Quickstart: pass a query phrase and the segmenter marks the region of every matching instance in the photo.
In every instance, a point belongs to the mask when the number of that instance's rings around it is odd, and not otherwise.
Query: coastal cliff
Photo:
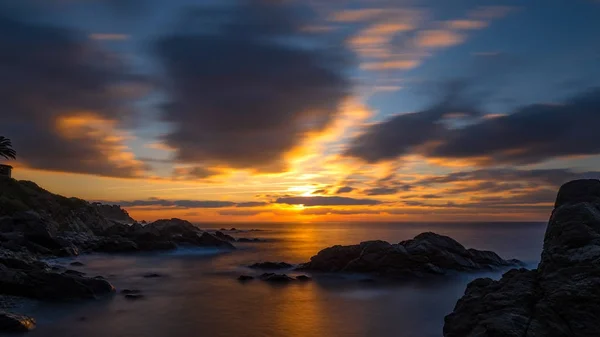
[[[468,285],[464,295],[457,303],[453,312],[445,318],[444,337],[537,337],[599,336],[600,332],[600,180],[576,180],[563,185],[560,189],[545,235],[541,261],[536,270],[514,269],[506,273],[499,282],[488,278],[475,280]]]

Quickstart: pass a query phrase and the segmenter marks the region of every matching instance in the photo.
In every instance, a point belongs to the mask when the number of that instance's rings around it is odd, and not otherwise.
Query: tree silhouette
[[[12,144],[10,140],[10,139],[0,136],[0,156],[1,156],[7,159],[16,159],[16,151],[12,148]]]

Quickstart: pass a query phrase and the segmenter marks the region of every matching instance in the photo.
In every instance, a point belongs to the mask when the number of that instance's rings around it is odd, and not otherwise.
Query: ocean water
[[[97,254],[78,257],[85,267],[68,267],[86,272],[88,276],[103,275],[118,289],[140,289],[145,297],[135,301],[127,300],[120,294],[82,303],[36,304],[23,309],[37,318],[38,328],[27,335],[31,337],[145,337],[182,336],[226,337],[441,337],[444,316],[451,312],[457,300],[463,293],[467,283],[480,276],[499,278],[503,272],[465,274],[442,281],[405,284],[388,284],[361,282],[354,278],[320,277],[310,282],[275,285],[256,280],[241,284],[236,279],[238,275],[256,273],[244,266],[259,261],[305,262],[322,248],[337,244],[352,244],[367,240],[380,239],[393,242],[409,239],[422,232],[429,231],[451,236],[469,248],[493,250],[504,258],[518,258],[533,268],[539,260],[545,228],[545,223],[443,223],[438,224],[378,223],[331,223],[303,224],[233,224],[241,232],[229,233],[238,237],[258,237],[268,242],[237,244],[239,250],[226,253],[210,249],[184,249],[167,253],[112,255]],[[157,278],[143,278],[145,273],[158,273],[165,276]],[[57,260],[51,262],[66,265],[72,260]],[[200,225],[203,229],[216,226]],[[226,227],[221,223],[215,228]]]

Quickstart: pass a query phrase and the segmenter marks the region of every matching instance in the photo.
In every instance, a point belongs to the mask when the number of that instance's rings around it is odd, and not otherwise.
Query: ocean
[[[111,255],[97,254],[81,256],[75,260],[85,263],[84,267],[68,267],[84,272],[89,276],[104,275],[118,290],[139,289],[145,297],[134,301],[125,299],[121,294],[93,301],[56,304],[29,304],[21,310],[36,317],[39,326],[33,331],[28,333],[28,337],[163,337],[167,336],[194,337],[441,337],[445,314],[449,314],[471,280],[480,277],[499,278],[504,271],[475,274],[464,274],[441,281],[421,283],[387,284],[360,282],[356,279],[328,277],[311,281],[277,285],[255,280],[243,284],[236,280],[239,275],[253,273],[246,265],[262,261],[306,262],[321,249],[338,244],[354,244],[362,241],[379,239],[395,243],[411,238],[422,232],[431,231],[452,237],[467,247],[494,251],[504,258],[516,258],[525,262],[530,269],[539,262],[546,223],[354,223],[236,224],[199,225],[202,229],[237,228],[234,232],[225,232],[236,237],[260,238],[268,241],[256,243],[237,243],[238,251],[222,252],[211,249],[185,249],[164,253]],[[49,261],[67,266],[72,258]],[[158,273],[163,277],[143,278],[146,273]]]

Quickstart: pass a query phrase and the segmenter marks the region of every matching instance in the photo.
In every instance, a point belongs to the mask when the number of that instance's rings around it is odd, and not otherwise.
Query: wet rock
[[[238,278],[239,281],[246,281],[253,280],[254,278],[253,276],[245,275],[240,275]]]
[[[445,318],[444,337],[468,337],[501,336],[535,337],[539,336],[552,337],[574,336],[581,337],[597,336],[600,329],[600,249],[600,180],[578,180],[563,185],[560,190],[545,235],[541,261],[536,270],[514,269],[504,274],[501,280],[481,279],[475,280],[468,285],[464,295],[457,303],[452,313]]]
[[[84,266],[84,264],[83,263],[78,261],[73,261],[75,262],[71,262],[70,265],[73,266]]]
[[[125,295],[132,294],[140,294],[141,292],[140,290],[136,289],[122,289],[120,293]]]
[[[163,277],[163,275],[158,273],[149,273],[142,275],[142,277],[147,278],[158,278]]]
[[[308,276],[304,275],[298,275],[300,276],[296,276],[296,280],[301,281],[308,281],[312,280],[312,278]]]
[[[277,270],[282,269],[288,269],[293,267],[294,266],[290,264],[285,262],[261,262],[259,263],[255,263],[247,267],[254,269]]]
[[[14,332],[12,333],[21,332],[26,332],[31,330],[35,328],[36,323],[34,319],[30,317],[24,315],[20,315],[0,310],[0,332]]]
[[[329,247],[321,251],[307,263],[300,266],[299,270],[331,272],[365,273],[385,277],[403,279],[420,278],[428,276],[443,275],[450,272],[488,270],[517,265],[517,260],[504,260],[493,252],[468,249],[449,237],[427,232],[418,235],[413,239],[394,244],[383,241],[371,241],[363,242],[357,245]]]

